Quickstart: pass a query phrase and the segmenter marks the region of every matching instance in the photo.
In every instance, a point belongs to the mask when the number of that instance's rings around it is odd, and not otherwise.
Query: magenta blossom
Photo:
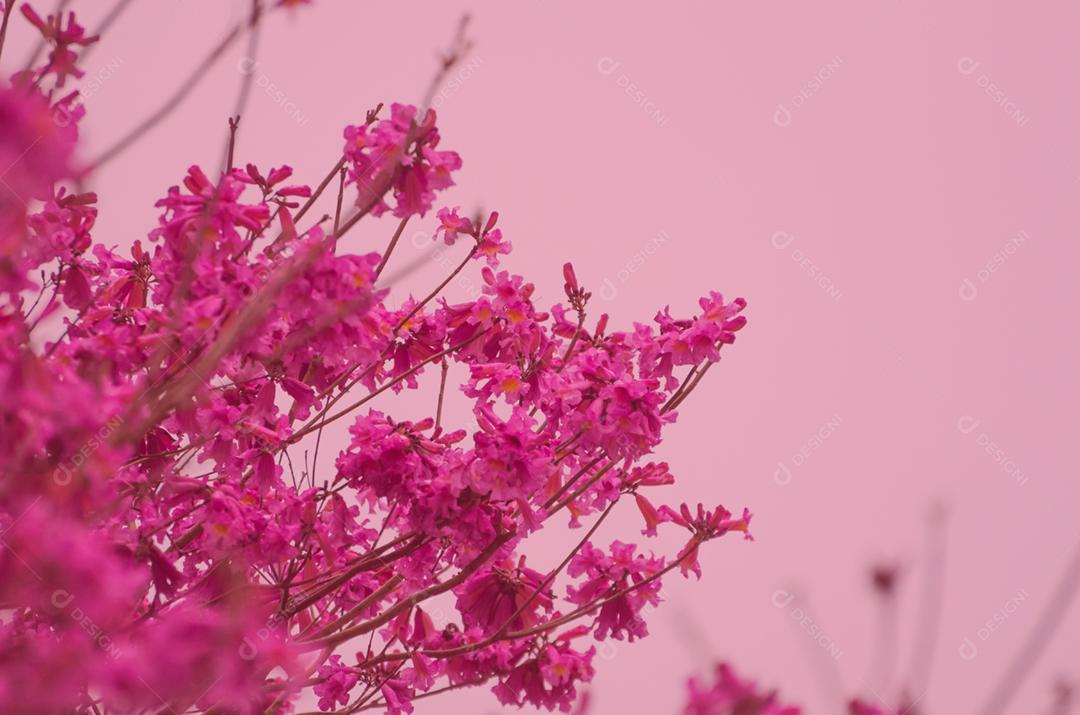
[[[688,685],[689,695],[687,704],[683,711],[683,715],[800,715],[800,708],[787,706],[781,704],[776,693],[759,690],[752,681],[740,679],[728,664],[720,663],[715,666],[712,682],[704,682],[695,678],[690,680]]]

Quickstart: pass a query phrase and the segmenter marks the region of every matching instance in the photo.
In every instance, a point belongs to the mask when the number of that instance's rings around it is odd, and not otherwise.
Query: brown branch
[[[403,578],[400,574],[395,574],[378,588],[336,619],[309,636],[313,639],[327,636],[353,621],[363,611],[382,600],[402,582]]]
[[[285,614],[290,617],[302,611],[328,595],[333,591],[346,583],[354,576],[366,570],[372,570],[374,562],[378,562],[377,566],[384,566],[415,551],[425,540],[419,538],[391,555],[392,557],[380,557],[363,559],[325,584],[315,589],[289,608]]]
[[[443,359],[440,366],[441,371],[440,380],[440,386],[437,401],[436,417],[433,429],[433,434],[438,435],[440,431],[444,402],[444,398],[448,372],[449,368],[449,363]]]
[[[377,267],[375,273],[376,277],[380,276],[387,263],[403,232],[410,217],[407,216],[401,220]]]
[[[234,166],[234,155],[236,136],[240,121],[240,117],[238,114],[233,117],[228,118],[229,135],[228,138],[226,160],[226,172],[231,172]]]
[[[340,225],[345,183],[346,175],[346,170],[343,166],[339,171],[339,189],[337,197],[333,228],[334,236],[340,231]]]
[[[356,636],[370,632],[392,620],[402,612],[432,597],[453,589],[486,563],[506,543],[514,536],[514,532],[507,532],[492,541],[487,548],[451,578],[418,591],[394,605],[375,618],[321,639],[302,642],[297,644],[306,650],[337,646]]]
[[[681,565],[684,560],[702,540],[695,537],[679,554],[677,558],[653,574],[637,582],[616,590],[604,597],[562,616],[523,630],[503,634],[500,640],[511,641],[538,635],[562,626],[590,614],[613,600],[621,598],[654,582]],[[445,658],[457,656],[490,645],[487,639],[478,642],[449,649],[420,651],[423,655],[433,658]],[[411,652],[389,654],[367,662],[368,666],[391,660],[401,660],[411,657]]]

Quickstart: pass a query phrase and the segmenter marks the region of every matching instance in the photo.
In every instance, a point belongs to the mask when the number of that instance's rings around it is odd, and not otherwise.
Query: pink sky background
[[[1080,6],[1074,3],[935,2],[573,3],[566,2],[370,3],[318,0],[310,9],[267,17],[251,101],[241,125],[238,160],[293,165],[300,179],[315,184],[337,160],[342,128],[378,102],[418,101],[462,11],[472,11],[475,51],[437,100],[444,145],[465,159],[449,203],[496,210],[515,251],[504,265],[536,282],[545,307],[561,297],[561,264],[570,259],[594,294],[591,315],[609,312],[616,327],[647,319],[666,304],[686,314],[709,289],[748,298],[750,325],[682,411],[661,452],[680,480],[667,499],[752,507],[757,542],[719,541],[704,552],[702,582],[667,581],[668,606],[653,615],[650,639],[603,652],[593,690],[594,713],[673,713],[681,707],[685,678],[722,656],[814,713],[837,712],[820,688],[806,651],[838,667],[850,692],[863,685],[875,647],[875,621],[866,568],[878,559],[896,560],[906,571],[901,586],[901,666],[907,665],[919,598],[926,515],[936,499],[949,507],[947,591],[926,715],[974,712],[1037,620],[1080,536],[1076,461],[1079,343],[1076,330],[1078,245]],[[189,0],[183,3],[135,2],[90,58],[84,149],[101,151],[166,98],[248,5],[244,2]],[[124,245],[144,236],[157,220],[153,202],[195,162],[215,167],[241,75],[243,45],[236,45],[186,103],[137,147],[100,171],[92,185],[102,199],[97,239]],[[1074,607],[1010,712],[1041,712],[1058,674],[1080,678],[1080,612]],[[419,714],[501,712],[485,688],[416,704]],[[433,216],[403,246],[400,262],[428,255],[415,285],[431,285],[441,272],[428,242]],[[778,588],[803,592],[831,657],[773,597]],[[349,236],[349,250],[381,250],[393,228],[387,218]],[[597,540],[635,536],[641,519],[629,505]],[[73,2],[91,28],[112,2]],[[16,17],[7,54],[25,50],[26,23]],[[475,275],[451,287],[449,297],[464,300],[477,285]],[[556,552],[537,548],[534,568],[553,566]],[[966,638],[978,649],[974,658],[960,657]]]

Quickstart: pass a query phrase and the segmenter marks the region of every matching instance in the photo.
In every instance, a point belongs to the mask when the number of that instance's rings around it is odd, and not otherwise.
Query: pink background
[[[542,306],[559,299],[562,262],[573,259],[582,282],[594,289],[593,315],[607,310],[618,327],[649,317],[665,303],[686,314],[709,288],[748,298],[750,325],[684,409],[662,452],[680,478],[669,499],[752,507],[757,542],[722,541],[706,551],[701,584],[671,580],[648,641],[603,652],[593,692],[596,712],[674,713],[682,703],[684,678],[723,656],[817,713],[838,712],[821,694],[805,650],[839,667],[849,692],[863,684],[876,639],[866,568],[881,557],[902,563],[901,630],[909,647],[919,596],[925,516],[935,499],[950,507],[947,593],[932,686],[922,701],[930,715],[975,710],[1037,618],[1080,534],[1077,518],[1077,245],[1079,5],[1063,2],[666,3],[470,2],[376,4],[318,0],[311,9],[268,17],[250,107],[242,123],[238,158],[263,165],[291,163],[302,180],[316,183],[336,160],[342,128],[380,100],[417,102],[462,10],[474,12],[475,52],[437,101],[445,145],[466,160],[448,202],[496,209],[515,250],[506,265],[537,283]],[[87,99],[86,147],[99,152],[165,98],[248,4],[190,0],[184,3],[135,3],[88,62],[100,85]],[[241,45],[236,46],[179,112],[95,178],[103,210],[97,239],[123,244],[145,235],[157,217],[153,204],[193,161],[215,166],[240,77]],[[1056,675],[1080,676],[1080,607],[1072,612],[1012,710],[1029,714],[1045,707]],[[500,711],[487,688],[418,704],[418,713]],[[775,599],[780,588],[804,592],[832,659]],[[428,254],[431,217],[402,248],[426,266],[416,278],[430,286],[442,258]],[[350,236],[352,250],[381,249],[392,228],[384,221]],[[599,540],[635,533],[640,519],[630,506]],[[73,3],[94,24],[111,2]],[[534,567],[553,566],[556,552],[537,549]],[[472,277],[449,290],[459,300],[476,288]],[[27,26],[16,17],[11,41],[17,49]],[[979,649],[971,660],[959,656],[966,637]]]

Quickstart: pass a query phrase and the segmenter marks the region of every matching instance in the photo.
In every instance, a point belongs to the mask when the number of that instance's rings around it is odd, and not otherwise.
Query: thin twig
[[[234,155],[236,136],[241,116],[237,115],[228,119],[229,135],[227,147],[226,172],[231,172],[234,166]]]
[[[334,177],[339,172],[344,169],[347,162],[346,158],[342,156],[327,174],[316,188],[312,195],[304,204],[294,217],[294,221],[299,222],[310,209],[325,190]],[[373,109],[367,111],[365,125],[370,126],[378,117],[379,113],[383,107],[383,103],[379,102]],[[281,235],[271,244],[271,248],[281,240]]]
[[[241,35],[247,22],[241,22],[234,27],[211,51],[165,103],[89,164],[82,172],[82,176],[92,173],[127,149],[155,127],[183,102],[227,50]]]
[[[109,11],[93,32],[93,36],[98,37],[102,37],[119,18],[126,9],[131,4],[132,0],[119,0]],[[85,47],[82,51],[79,56],[80,63],[85,67],[87,58],[91,51],[101,43],[97,42]]]
[[[1053,597],[1041,615],[1034,628],[1002,678],[994,688],[981,711],[981,715],[998,715],[1005,711],[1028,675],[1049,643],[1058,626],[1065,615],[1080,585],[1080,544],[1077,544]]]
[[[896,658],[898,638],[898,618],[897,599],[894,593],[877,593],[878,621],[878,642],[867,673],[867,691],[884,693],[888,689]]]
[[[350,413],[364,404],[417,372],[429,363],[442,358],[449,354],[466,346],[484,334],[487,330],[482,330],[475,333],[470,337],[427,358],[411,368],[354,403],[335,414],[322,420],[315,424],[310,424],[300,429],[287,440],[287,444],[293,444],[314,430],[327,425]]]
[[[10,16],[15,4],[15,0],[7,0],[4,7],[2,20],[0,20],[0,56],[2,56],[3,48]]]
[[[377,278],[380,276],[400,238],[410,218],[406,215],[399,223],[397,228],[384,252],[375,272]]]
[[[565,557],[555,569],[550,572],[531,594],[503,624],[491,638],[493,642],[505,635],[513,623],[526,609],[554,580],[592,537],[609,515],[619,501],[618,497],[613,499],[578,543]]]
[[[252,0],[252,7],[248,22],[249,34],[248,46],[243,62],[244,62],[241,85],[233,113],[238,119],[243,115],[249,100],[255,76],[255,71],[257,64],[260,33],[260,20],[262,12],[261,0]]]
[[[333,229],[335,236],[338,232],[340,227],[340,223],[346,174],[346,170],[343,166],[339,172],[339,188],[334,219]]]
[[[440,69],[432,79],[420,105],[421,114],[429,107],[442,83],[452,68],[466,56],[473,44],[466,36],[467,27],[471,17],[466,13],[460,18],[457,30],[450,47],[441,59]]]
[[[804,654],[813,669],[817,671],[817,682],[823,694],[830,703],[830,709],[839,712],[843,710],[844,697],[843,688],[843,680],[834,660],[826,654],[819,642],[810,637],[810,630],[800,628],[800,641],[803,645]],[[794,592],[791,603],[795,603],[806,615],[807,619],[817,620],[811,613],[810,607],[803,599],[795,597]]]
[[[945,589],[946,559],[946,515],[944,507],[936,506],[931,510],[926,538],[926,562],[921,610],[919,617],[919,628],[913,650],[906,686],[912,695],[924,695],[928,690],[939,633]]]
[[[441,364],[440,389],[438,394],[435,425],[434,423],[433,434],[437,435],[440,433],[445,391],[449,366],[448,361],[443,360]]]

